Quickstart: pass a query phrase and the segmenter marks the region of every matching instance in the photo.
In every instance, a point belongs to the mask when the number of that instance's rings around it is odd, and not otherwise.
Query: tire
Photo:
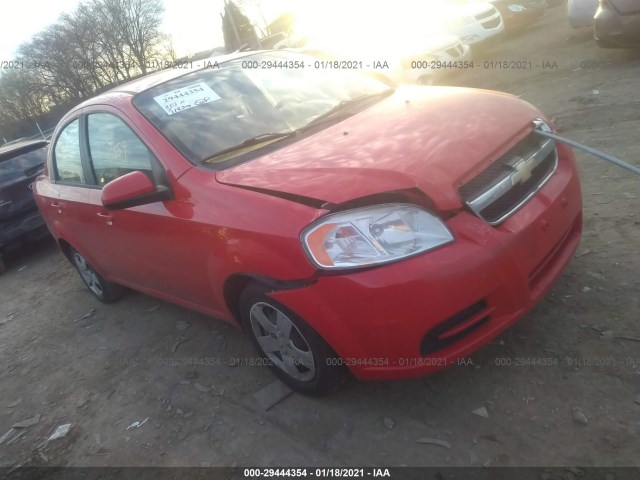
[[[120,285],[106,281],[91,265],[79,252],[70,246],[70,255],[72,264],[74,265],[88,289],[97,299],[104,303],[112,303],[119,299],[124,294],[125,289]]]
[[[293,312],[266,295],[268,289],[257,283],[251,283],[243,291],[239,300],[239,309],[242,326],[257,350],[278,378],[296,392],[308,395],[319,396],[333,392],[343,383],[347,376],[347,370],[340,364],[338,356],[322,337],[307,323]]]

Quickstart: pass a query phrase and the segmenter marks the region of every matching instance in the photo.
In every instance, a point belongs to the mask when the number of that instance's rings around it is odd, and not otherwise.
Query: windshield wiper
[[[203,164],[217,157],[248,147],[280,138],[293,137],[304,130],[341,111],[367,100],[378,98],[383,98],[392,94],[396,89],[390,88],[377,93],[365,94],[354,98],[341,101],[329,110],[323,113],[302,127],[295,130],[283,132],[266,133],[260,134],[245,140],[241,143],[234,146],[223,149],[208,157],[202,160]]]
[[[280,138],[291,137],[296,135],[298,131],[288,131],[284,132],[263,133],[247,139],[240,143],[234,146],[223,149],[204,159],[202,162],[205,163],[216,157],[251,146],[271,141]]]
[[[393,87],[380,92],[361,95],[354,98],[341,101],[329,110],[321,114],[317,117],[298,130],[302,130],[314,125],[337,113],[347,109],[366,100],[377,98],[383,98],[392,94],[395,90]]]

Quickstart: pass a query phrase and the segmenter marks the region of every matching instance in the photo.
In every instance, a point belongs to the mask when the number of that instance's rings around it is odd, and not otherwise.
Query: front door
[[[96,112],[87,115],[87,151],[90,164],[98,189],[91,190],[88,201],[94,211],[88,226],[90,239],[98,265],[107,272],[110,280],[152,293],[158,293],[195,304],[217,309],[212,303],[213,299],[206,260],[208,252],[193,250],[191,240],[194,236],[203,235],[203,230],[190,218],[188,200],[176,199],[116,210],[107,210],[101,203],[101,188],[112,180],[135,170],[144,172],[157,184],[162,180],[164,169],[151,151],[134,131],[119,117],[112,113]]]

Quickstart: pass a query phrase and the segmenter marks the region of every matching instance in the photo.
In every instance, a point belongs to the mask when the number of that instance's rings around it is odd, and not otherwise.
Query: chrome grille
[[[502,222],[522,206],[545,184],[557,167],[557,153],[554,140],[545,138],[532,131],[522,140],[485,170],[469,182],[461,187],[459,191],[464,203],[477,215],[491,225],[496,225]]]

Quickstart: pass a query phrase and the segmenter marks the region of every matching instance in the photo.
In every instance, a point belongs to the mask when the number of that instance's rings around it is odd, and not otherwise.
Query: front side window
[[[102,186],[119,177],[133,171],[140,170],[152,177],[151,160],[154,156],[145,145],[125,123],[114,115],[105,113],[96,113],[88,115],[88,144],[93,168],[98,185]]]
[[[79,128],[79,119],[75,119],[65,127],[58,137],[54,149],[54,155],[56,178],[59,182],[74,184],[82,184],[86,183],[81,158]]]

